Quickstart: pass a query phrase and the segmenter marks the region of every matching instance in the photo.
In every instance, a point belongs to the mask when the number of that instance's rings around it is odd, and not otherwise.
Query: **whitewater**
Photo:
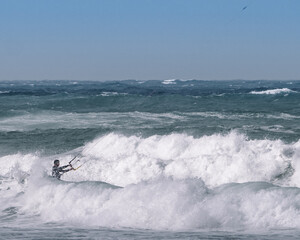
[[[88,81],[0,81],[0,238],[5,239],[300,239],[300,81],[221,81],[179,80],[173,79],[161,81],[138,81],[134,80],[101,82]],[[61,181],[50,177],[54,159],[59,159],[63,166],[75,157],[73,163],[78,169],[64,174]]]

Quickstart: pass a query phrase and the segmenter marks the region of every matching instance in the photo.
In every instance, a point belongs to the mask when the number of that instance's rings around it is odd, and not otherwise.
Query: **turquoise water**
[[[104,82],[78,81],[0,81],[0,191],[2,195],[0,211],[1,225],[1,236],[8,238],[39,238],[45,234],[51,239],[67,234],[71,238],[95,238],[122,239],[133,238],[160,239],[204,238],[211,239],[225,238],[230,239],[298,239],[300,232],[300,140],[300,81],[216,81],[180,80],[146,81],[127,80]],[[76,164],[83,166],[76,171],[67,173],[63,176],[64,183],[48,180],[53,160],[57,158],[65,165],[75,156],[80,160]]]

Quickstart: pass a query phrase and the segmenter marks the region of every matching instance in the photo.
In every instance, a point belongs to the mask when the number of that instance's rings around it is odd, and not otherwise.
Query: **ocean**
[[[179,80],[147,81],[130,80],[122,81],[0,81],[0,239],[273,239],[300,239],[300,81],[221,81]],[[77,170],[64,173],[60,181],[50,176],[54,159],[59,159],[62,165],[66,165],[73,159],[72,163]]]

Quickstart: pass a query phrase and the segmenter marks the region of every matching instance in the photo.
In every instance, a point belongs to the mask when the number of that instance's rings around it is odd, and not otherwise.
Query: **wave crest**
[[[292,90],[287,88],[282,88],[280,89],[274,89],[262,91],[252,91],[249,93],[254,94],[261,94],[272,95],[286,93],[294,93],[296,92]]]
[[[44,221],[67,222],[81,226],[124,227],[145,229],[172,230],[205,229],[213,228],[222,229],[244,229],[291,228],[300,228],[300,218],[299,211],[300,191],[296,188],[282,188],[266,183],[227,184],[214,189],[208,189],[200,179],[175,180],[171,178],[161,178],[128,186],[124,188],[109,188],[105,184],[83,183],[78,184],[72,183],[66,183],[44,178],[31,183],[29,190],[25,193],[22,211],[39,214]]]
[[[212,187],[227,183],[257,181],[275,182],[278,184],[290,186],[299,186],[299,182],[300,176],[296,177],[300,170],[299,161],[297,156],[300,154],[300,142],[290,144],[286,144],[280,140],[249,140],[245,135],[235,132],[225,135],[216,134],[197,138],[183,134],[174,134],[161,136],[157,135],[146,138],[135,136],[126,137],[126,136],[113,133],[98,138],[83,147],[81,161],[85,165],[74,174],[69,174],[65,179],[74,180],[83,180],[103,181],[122,186],[155,178],[159,176],[172,177],[176,179],[201,178],[207,185]]]

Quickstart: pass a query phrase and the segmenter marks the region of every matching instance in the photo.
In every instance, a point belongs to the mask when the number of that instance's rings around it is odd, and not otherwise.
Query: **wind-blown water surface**
[[[237,239],[300,239],[300,81],[201,81],[191,80],[139,81],[131,80],[110,82],[42,81],[14,81],[0,82],[0,235],[6,239],[58,238],[69,239],[91,238],[108,239],[129,239],[133,238],[162,239],[232,238]],[[62,164],[66,164],[76,155],[75,166],[83,165],[77,170],[63,174],[62,181],[49,177],[54,159],[60,159]]]

